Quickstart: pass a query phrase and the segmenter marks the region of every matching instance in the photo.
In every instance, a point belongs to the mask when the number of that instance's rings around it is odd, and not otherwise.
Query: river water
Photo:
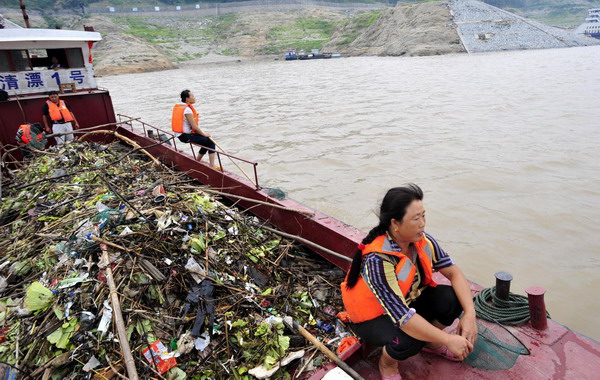
[[[600,47],[577,48],[404,58],[388,57],[363,57],[307,61],[271,61],[197,65],[175,70],[99,78],[99,84],[111,90],[116,112],[139,117],[156,126],[170,127],[170,111],[181,90],[189,87],[195,94],[203,128],[212,133],[218,144],[228,152],[258,162],[261,185],[284,189],[290,197],[366,231],[377,223],[375,209],[387,188],[414,181],[424,189],[428,220],[427,231],[437,238],[470,279],[486,287],[494,285],[497,270],[513,274],[512,292],[520,294],[530,285],[546,287],[546,306],[554,319],[599,341],[600,283],[600,135]],[[225,162],[226,170],[236,168]]]

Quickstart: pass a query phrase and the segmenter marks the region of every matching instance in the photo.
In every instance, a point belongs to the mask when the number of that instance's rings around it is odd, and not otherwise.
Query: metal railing
[[[220,156],[228,157],[244,175],[249,181],[253,183],[257,190],[261,189],[258,179],[257,170],[258,163],[235,156],[228,153],[207,147],[193,142],[185,143],[181,142],[173,132],[165,130],[142,121],[136,118],[121,114],[116,114],[118,121],[122,127],[128,126],[131,131],[136,132],[143,132],[144,136],[160,141],[171,146],[177,152],[187,154],[189,153],[177,147],[178,143],[183,146],[188,145],[194,159],[198,161],[198,156],[194,147],[203,148],[210,152],[214,152],[222,171],[223,169],[223,163]],[[249,177],[242,168],[237,165],[236,161],[243,162],[252,165],[254,177],[254,180]]]

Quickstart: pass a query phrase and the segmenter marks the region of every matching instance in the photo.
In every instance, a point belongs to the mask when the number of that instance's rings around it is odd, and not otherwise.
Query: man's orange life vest
[[[63,100],[59,100],[59,106],[49,100],[45,101],[47,103],[50,117],[53,121],[57,121],[64,120],[65,122],[69,122],[74,120],[69,110],[66,106]]]
[[[371,290],[361,275],[353,288],[349,289],[346,286],[347,278],[341,285],[341,290],[343,302],[346,309],[352,322],[357,323],[371,320],[386,313],[376,295]],[[396,277],[402,293],[407,301],[417,270],[417,266],[410,261],[407,256],[400,252],[393,252],[389,241],[385,234],[377,237],[370,244],[366,245],[362,252],[363,259],[366,254],[374,252],[378,252],[397,257],[400,259],[395,268]],[[424,276],[421,282],[421,286],[434,286],[438,285],[433,281],[433,257],[434,253],[433,244],[424,235],[421,240],[414,243]]]
[[[174,106],[172,114],[172,131],[179,133],[184,133],[184,110],[188,107],[192,110],[193,118],[198,126],[198,114],[193,105],[189,104],[183,104],[179,103]],[[192,128],[192,133],[196,133]]]

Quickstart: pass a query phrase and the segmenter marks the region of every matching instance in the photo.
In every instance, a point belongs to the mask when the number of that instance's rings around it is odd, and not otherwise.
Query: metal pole
[[[24,0],[19,0],[19,4],[22,11],[23,16],[26,28],[30,28],[29,17],[27,13],[25,3],[24,5]]]

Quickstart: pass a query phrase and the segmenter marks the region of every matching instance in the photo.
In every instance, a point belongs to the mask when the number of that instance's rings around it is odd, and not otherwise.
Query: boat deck
[[[522,326],[505,327],[530,350],[530,355],[520,355],[512,368],[503,370],[490,370],[475,368],[465,363],[456,363],[428,353],[417,354],[399,364],[403,380],[418,379],[486,379],[493,380],[528,379],[598,379],[600,371],[600,342],[584,336],[552,320],[548,320],[548,328],[542,331],[536,330],[528,323]],[[380,350],[371,347],[357,345],[340,356],[367,380],[380,380],[377,365]],[[329,370],[335,368],[335,364],[330,364],[313,374],[309,379],[314,380],[323,378]],[[473,295],[484,289],[476,284],[471,284]],[[477,321],[483,325],[492,328],[494,324],[481,320]],[[453,325],[447,329],[452,331],[457,326]]]
[[[418,354],[400,364],[403,379],[578,379],[597,379],[600,372],[600,342],[584,336],[550,319],[547,330],[535,330],[530,324],[506,328],[529,349],[531,355],[521,355],[512,368],[504,370],[489,370],[474,368],[464,363],[455,363],[431,354]],[[242,207],[250,207],[251,212],[285,232],[299,236],[336,252],[351,252],[364,233],[331,217],[289,199],[280,200],[274,199],[251,183],[229,172],[220,172],[203,165],[198,165],[194,158],[167,145],[158,145],[148,149],[151,153],[202,182],[235,196],[242,196],[306,212],[314,212],[312,216],[282,209],[274,209],[264,205],[257,205],[237,199]],[[379,353],[376,348],[357,344],[339,356],[367,380],[379,380],[380,376],[377,367]],[[118,131],[144,146],[150,145],[153,141],[129,127],[117,127]],[[342,269],[347,270],[349,262],[331,255],[326,252],[313,249],[319,254]],[[331,363],[305,377],[311,380],[321,379],[336,365]],[[471,289],[474,296],[484,288],[471,282]],[[449,284],[444,277],[437,273],[435,279],[440,284]],[[493,327],[491,323],[479,320],[485,326]]]

